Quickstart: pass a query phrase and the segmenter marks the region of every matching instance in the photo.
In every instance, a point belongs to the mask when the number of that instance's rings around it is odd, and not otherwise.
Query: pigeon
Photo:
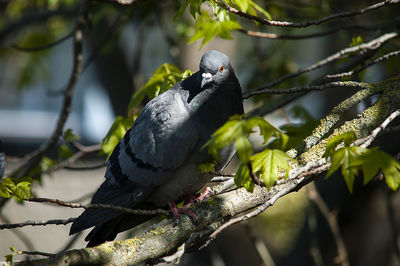
[[[213,176],[209,173],[202,173],[199,169],[199,164],[212,162],[216,160],[202,147],[210,138],[212,133],[225,123],[231,116],[243,114],[243,101],[241,87],[228,56],[221,52],[212,50],[204,54],[201,59],[198,71],[147,103],[131,127],[114,149],[108,160],[104,181],[91,199],[91,204],[108,204],[135,209],[152,209],[170,206],[176,219],[179,211],[176,207],[175,202],[180,201],[201,189]],[[70,230],[70,235],[94,226],[92,230],[85,239],[88,243],[88,247],[95,246],[114,239],[118,233],[130,229],[151,218],[151,216],[126,214],[115,210],[107,209],[95,209],[91,208],[84,211],[73,223]],[[234,146],[230,145],[219,150],[220,159],[215,164],[215,171],[221,171],[229,162],[235,153]]]

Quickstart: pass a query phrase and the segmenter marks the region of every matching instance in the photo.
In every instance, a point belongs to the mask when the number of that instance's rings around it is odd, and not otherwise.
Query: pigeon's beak
[[[203,73],[202,76],[201,84],[201,88],[202,88],[206,85],[212,82],[213,81],[212,76],[212,74],[210,73]]]

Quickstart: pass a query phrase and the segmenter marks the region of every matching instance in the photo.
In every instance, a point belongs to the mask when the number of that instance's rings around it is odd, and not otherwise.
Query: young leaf
[[[233,142],[235,143],[235,147],[239,157],[243,163],[249,162],[250,157],[253,152],[252,146],[249,140],[248,141],[248,136],[253,132],[253,128],[259,127],[262,134],[264,138],[264,142],[267,142],[269,138],[273,135],[279,135],[284,133],[281,132],[266,121],[261,117],[253,117],[247,120],[243,120],[243,116],[235,115],[230,118],[227,122],[213,133],[210,139],[202,148],[208,147],[209,153],[213,155],[214,158],[218,160],[219,158],[218,150],[224,147],[229,145]]]
[[[200,173],[206,173],[215,172],[215,163],[211,162],[206,162],[204,163],[199,163],[195,166],[199,169]]]
[[[380,168],[382,170],[388,187],[395,191],[397,190],[400,184],[400,163],[388,154],[375,148],[376,149],[371,149],[365,159],[365,163],[362,165],[362,169],[364,178],[364,184],[367,184],[378,172]]]
[[[63,136],[66,142],[70,142],[74,140],[79,140],[80,138],[81,137],[73,133],[72,129],[68,129],[64,132]]]
[[[352,131],[350,131],[343,134],[336,136],[335,136],[328,141],[326,145],[326,149],[324,155],[322,156],[327,157],[332,156],[332,155],[335,151],[336,147],[341,143],[342,143],[343,141],[345,146],[349,146],[355,139],[355,133]]]
[[[369,150],[358,146],[354,146],[350,147],[346,146],[334,151],[336,145],[343,141],[343,138],[339,141],[333,140],[337,144],[331,147],[333,153],[331,161],[331,166],[327,174],[327,179],[331,175],[341,166],[342,170],[341,172],[345,180],[347,187],[352,194],[355,176],[357,176],[361,165],[365,164],[365,160],[366,156],[369,152]],[[351,139],[348,134],[345,138]]]
[[[187,70],[183,73],[176,65],[165,63],[158,67],[155,71],[147,83],[143,87],[133,94],[130,100],[128,107],[128,111],[139,105],[143,100],[146,95],[151,99],[155,97],[159,94],[167,90],[177,83],[191,75],[191,71]]]
[[[206,0],[185,0],[181,7],[179,8],[175,14],[173,19],[175,20],[180,16],[182,15],[189,5],[190,3],[190,12],[194,19],[195,18],[196,20],[197,14],[201,14],[201,4]]]
[[[25,181],[22,182],[19,182],[17,185],[13,195],[16,199],[23,200],[28,199],[32,196],[30,184],[31,186],[31,182]]]
[[[132,119],[126,118],[119,116],[118,116],[114,121],[110,129],[107,134],[103,139],[101,145],[102,151],[109,156],[110,156],[115,147],[125,134],[130,126],[132,125]]]
[[[241,28],[240,24],[236,21],[234,17],[231,18],[227,12],[223,9],[219,9],[218,13],[214,14],[216,19],[212,18],[208,12],[202,11],[196,22],[195,29],[195,34],[190,38],[188,42],[189,44],[193,42],[203,38],[201,48],[218,35],[220,37],[224,39],[232,39],[230,33],[232,30],[236,30]]]
[[[247,191],[252,192],[253,192],[254,188],[254,183],[251,178],[249,172],[247,165],[243,164],[241,164],[236,174],[234,179],[235,183],[238,187],[244,187]]]
[[[253,167],[253,171],[261,176],[267,188],[270,188],[275,183],[279,176],[279,171],[285,170],[285,179],[288,175],[289,171],[289,166],[288,162],[291,158],[287,154],[280,150],[270,150],[268,149],[256,154],[251,157],[251,162]]]

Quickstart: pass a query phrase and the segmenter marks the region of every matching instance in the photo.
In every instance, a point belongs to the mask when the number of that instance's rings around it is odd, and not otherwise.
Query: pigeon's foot
[[[185,214],[186,215],[190,217],[193,222],[197,222],[198,220],[198,218],[196,214],[190,210],[190,209],[193,204],[192,202],[187,203],[185,204],[181,207],[177,207],[174,201],[170,201],[168,205],[170,206],[172,212],[175,219],[175,222],[178,223],[179,221],[179,213]]]
[[[207,199],[215,194],[215,191],[209,187],[206,187],[202,193],[197,197],[195,198],[195,202],[200,202],[206,199]]]

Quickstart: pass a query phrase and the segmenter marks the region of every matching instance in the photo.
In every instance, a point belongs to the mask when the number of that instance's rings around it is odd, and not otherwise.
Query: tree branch
[[[246,99],[257,95],[266,94],[291,94],[301,92],[307,92],[317,90],[321,91],[330,88],[346,88],[350,87],[365,88],[368,86],[364,83],[352,81],[334,81],[336,82],[331,82],[320,85],[299,86],[285,89],[269,89],[253,91],[248,92],[243,98]]]
[[[169,211],[162,209],[143,210],[127,208],[122,207],[114,205],[106,204],[86,204],[70,202],[66,202],[61,200],[56,199],[42,198],[31,198],[26,200],[26,201],[43,203],[47,203],[54,204],[65,207],[74,208],[80,208],[87,209],[91,208],[100,209],[109,209],[119,211],[125,213],[141,215],[154,215],[158,214],[169,215],[170,213]]]
[[[318,25],[332,20],[341,18],[350,17],[366,13],[386,6],[393,5],[399,3],[399,0],[389,0],[381,2],[362,8],[349,11],[332,14],[317,20],[314,20],[302,22],[298,22],[276,21],[270,20],[258,17],[245,12],[240,11],[231,6],[228,5],[222,0],[217,1],[219,6],[220,6],[229,12],[248,19],[253,20],[265,25],[272,26],[285,27],[289,27],[304,28],[313,25]]]
[[[338,252],[338,261],[335,260],[336,263],[340,263],[343,266],[349,266],[348,256],[346,246],[340,230],[339,226],[337,222],[336,215],[330,211],[328,207],[318,192],[316,188],[314,182],[308,187],[308,195],[309,199],[311,199],[321,212],[324,217],[328,223],[330,229],[334,237]]]
[[[302,74],[315,70],[324,66],[339,59],[354,53],[361,52],[368,50],[375,50],[379,48],[386,42],[391,39],[398,37],[399,34],[396,32],[390,32],[392,33],[387,33],[366,43],[343,49],[327,57],[308,67],[300,69],[295,72],[286,74],[275,80],[251,91],[251,92],[244,93],[243,97],[248,98],[251,93],[255,93],[256,91],[265,90],[274,86],[287,80],[301,75]]]
[[[27,156],[27,161],[20,170],[19,176],[25,176],[34,166],[38,164],[44,154],[46,154],[57,142],[62,132],[65,123],[71,111],[71,106],[74,89],[79,77],[82,70],[83,62],[82,46],[83,40],[83,31],[85,23],[85,11],[82,11],[82,13],[78,19],[73,38],[74,39],[73,46],[73,69],[64,94],[63,102],[56,127],[53,133],[47,142],[43,144],[40,148]],[[86,3],[83,8],[86,9]]]
[[[369,67],[386,60],[394,56],[398,56],[400,54],[400,50],[399,50],[389,53],[386,54],[378,58],[377,58],[370,62],[368,62],[364,64],[360,67],[354,70],[347,72],[336,74],[330,75],[326,75],[326,78],[340,78],[350,76],[352,76],[364,70]]]

